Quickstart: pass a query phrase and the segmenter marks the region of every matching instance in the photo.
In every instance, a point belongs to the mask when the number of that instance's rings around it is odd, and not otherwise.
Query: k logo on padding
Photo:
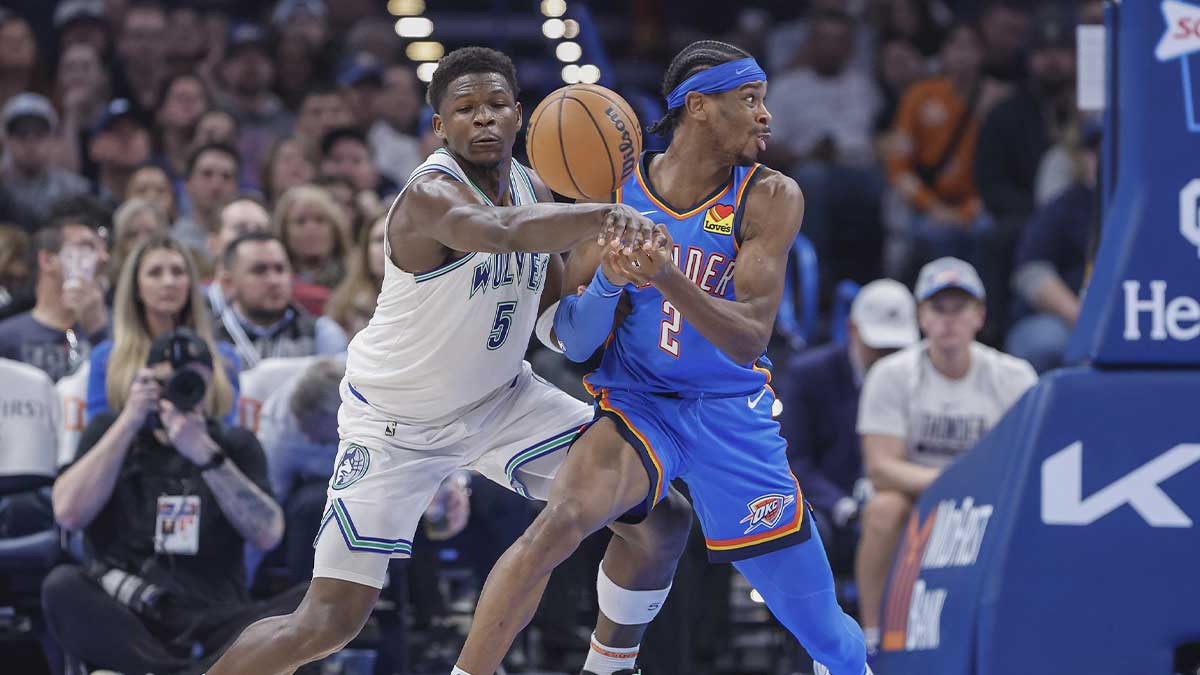
[[[370,459],[369,452],[365,447],[355,444],[349,444],[343,453],[336,469],[331,487],[335,490],[340,490],[350,486],[362,478],[368,471]]]

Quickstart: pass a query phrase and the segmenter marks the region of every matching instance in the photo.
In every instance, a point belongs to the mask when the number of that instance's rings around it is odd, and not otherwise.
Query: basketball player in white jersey
[[[435,131],[445,144],[414,171],[390,212],[385,243],[386,271],[375,314],[350,345],[338,421],[341,444],[316,547],[313,583],[294,614],[266,619],[249,627],[208,673],[212,675],[281,675],[338,650],[358,634],[375,604],[391,558],[408,556],[417,522],[443,479],[458,468],[469,468],[529,498],[546,499],[552,478],[575,436],[594,417],[591,406],[573,399],[536,376],[522,358],[539,315],[558,298],[562,263],[556,254],[588,239],[626,251],[664,245],[652,222],[620,204],[569,205],[537,204],[553,197],[532,171],[510,159],[521,116],[514,69],[509,58],[493,50],[473,47],[456,50],[442,59],[428,90]],[[677,493],[638,525],[618,525],[603,565],[611,586],[601,589],[601,615],[595,635],[602,644],[620,644],[641,631],[663,602],[690,527],[690,507]]]

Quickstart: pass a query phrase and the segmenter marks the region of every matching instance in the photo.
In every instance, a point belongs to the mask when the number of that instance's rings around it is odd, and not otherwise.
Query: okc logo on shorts
[[[360,480],[367,472],[370,460],[368,451],[365,447],[355,444],[349,444],[343,454],[338,464],[331,487],[335,490],[341,490]]]
[[[750,514],[741,520],[740,523],[749,523],[743,534],[749,534],[761,525],[766,529],[771,529],[778,525],[782,518],[786,507],[794,503],[795,499],[793,495],[769,494],[758,497],[747,504]]]

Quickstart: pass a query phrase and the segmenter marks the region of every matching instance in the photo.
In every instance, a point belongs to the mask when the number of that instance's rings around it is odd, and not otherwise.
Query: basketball
[[[633,173],[642,149],[642,133],[639,122],[630,105],[618,94],[604,87],[591,84],[576,84],[560,88],[546,97],[533,112],[527,134],[527,155],[532,166],[546,184],[556,193],[577,199],[605,199]]]

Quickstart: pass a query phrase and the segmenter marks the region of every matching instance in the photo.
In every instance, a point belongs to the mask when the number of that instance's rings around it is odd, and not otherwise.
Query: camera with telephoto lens
[[[146,363],[147,367],[152,368],[161,363],[170,363],[173,371],[171,375],[159,380],[162,399],[170,402],[180,412],[192,411],[206,395],[207,384],[203,375],[191,366],[195,364],[210,369],[214,366],[206,342],[192,330],[181,327],[158,336],[151,345]],[[151,428],[161,428],[161,421],[153,411],[147,418],[146,425]]]
[[[86,568],[88,574],[110,597],[140,616],[155,617],[159,615],[164,597],[163,589],[142,577],[93,560]]]
[[[189,411],[204,398],[206,391],[206,384],[203,377],[193,369],[186,368],[175,371],[169,378],[162,382],[162,398],[168,401],[177,409],[181,411]]]

